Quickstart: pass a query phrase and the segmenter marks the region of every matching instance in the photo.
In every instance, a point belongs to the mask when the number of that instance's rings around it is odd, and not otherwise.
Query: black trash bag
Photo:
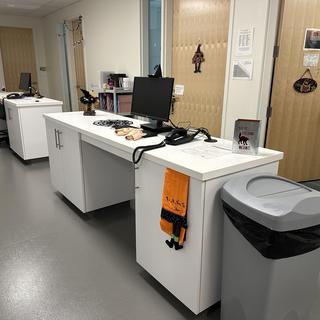
[[[272,230],[250,219],[228,205],[227,203],[223,202],[223,207],[226,214],[232,223],[245,238],[265,257],[269,259],[279,259],[292,257],[307,253],[317,249],[320,247],[320,225],[319,225],[297,230],[281,232]]]

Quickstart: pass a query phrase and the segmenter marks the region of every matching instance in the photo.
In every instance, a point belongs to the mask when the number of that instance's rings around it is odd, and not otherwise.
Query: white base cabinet
[[[10,148],[24,160],[46,157],[48,156],[48,151],[46,135],[45,122],[43,116],[46,113],[54,113],[61,112],[62,108],[62,102],[45,98],[42,102],[37,103],[33,97],[33,100],[23,99],[11,100],[5,99],[5,105],[7,126],[9,135],[10,144]]]
[[[46,120],[46,125],[48,145],[50,168],[51,180],[54,187],[83,212],[85,212],[85,206],[84,187],[82,165],[81,145],[79,135],[79,133],[64,126],[48,120]]]

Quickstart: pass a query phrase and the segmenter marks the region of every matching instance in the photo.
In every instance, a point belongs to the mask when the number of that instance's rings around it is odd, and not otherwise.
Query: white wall
[[[0,51],[0,90],[5,87],[5,84],[4,73],[2,61],[1,50]]]
[[[58,24],[76,17],[83,16],[83,28],[86,80],[88,89],[94,85],[99,85],[99,81],[100,77],[99,72],[101,70],[127,73],[131,77],[140,74],[140,0],[123,0],[119,1],[109,0],[82,0],[82,1],[58,11],[42,19],[46,36],[45,38],[48,67],[48,77],[51,97],[62,100],[66,99],[63,87],[62,70],[61,64],[63,63],[59,50]]]
[[[262,144],[264,140],[266,120],[266,110],[268,105],[273,61],[273,47],[275,43],[279,0],[231,0],[230,24],[226,76],[221,136],[228,139],[233,139],[234,123],[236,119],[241,118],[258,119],[262,120],[262,126],[260,143]],[[233,80],[231,66],[233,60],[238,58],[236,55],[237,35],[239,29],[254,27],[253,54],[247,57],[254,60],[252,80]]]
[[[19,27],[32,28],[33,30],[34,45],[35,51],[38,80],[39,89],[42,94],[48,96],[48,86],[47,73],[44,71],[40,71],[40,67],[46,67],[46,58],[44,42],[44,35],[43,31],[42,22],[40,18],[26,17],[21,16],[1,15],[0,13],[0,26],[11,27]]]

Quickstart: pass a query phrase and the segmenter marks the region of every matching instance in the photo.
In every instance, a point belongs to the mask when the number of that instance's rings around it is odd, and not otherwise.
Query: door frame
[[[264,137],[263,146],[266,147],[267,142],[267,138],[269,127],[270,119],[272,115],[272,98],[274,81],[276,65],[280,47],[280,41],[282,25],[284,9],[285,1],[287,0],[279,0],[279,4],[277,22],[277,29],[275,43],[273,58],[273,62],[271,80],[270,88],[269,93],[269,100],[267,109],[266,113],[267,117],[265,126]]]
[[[265,138],[265,134],[267,118],[267,113],[271,83],[271,79],[273,60],[273,53],[277,31],[277,22],[279,6],[279,0],[270,1],[265,0],[264,4],[266,7],[266,21],[259,26],[260,40],[263,39],[263,52],[262,56],[253,48],[252,55],[247,57],[254,59],[253,76],[252,80],[245,82],[241,82],[242,91],[239,104],[237,92],[235,88],[240,88],[234,84],[231,70],[233,61],[240,58],[236,53],[237,36],[239,29],[247,27],[251,25],[255,27],[252,21],[248,20],[247,16],[248,12],[245,12],[243,8],[239,11],[241,0],[230,0],[230,12],[229,25],[228,46],[226,66],[221,128],[221,138],[232,139],[233,137],[234,122],[243,112],[244,97],[245,93],[252,93],[255,97],[251,102],[250,117],[261,120],[260,138],[259,145],[263,146]],[[258,78],[256,70],[260,70]],[[246,17],[248,21],[245,21]]]

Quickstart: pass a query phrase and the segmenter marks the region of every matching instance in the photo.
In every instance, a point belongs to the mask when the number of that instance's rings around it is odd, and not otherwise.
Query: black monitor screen
[[[131,113],[136,115],[143,116],[153,119],[158,120],[166,121],[169,119],[174,79],[172,78],[155,78],[139,77],[135,77],[134,80],[133,93]]]
[[[24,91],[26,92],[30,90],[31,84],[31,73],[22,73],[21,72],[20,77],[19,89]]]

